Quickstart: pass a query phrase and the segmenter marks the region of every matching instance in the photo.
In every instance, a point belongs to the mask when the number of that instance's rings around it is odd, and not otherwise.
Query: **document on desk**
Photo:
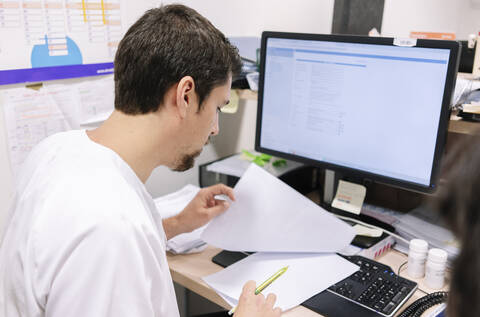
[[[349,245],[355,235],[354,229],[349,225],[338,219],[310,200],[255,164],[251,164],[237,184],[234,189],[236,200],[225,213],[212,220],[202,234],[202,239],[208,243],[217,247],[233,251],[295,252],[337,252]]]
[[[299,305],[304,301],[357,271],[359,267],[335,254],[288,253],[256,253],[214,274],[205,277],[202,279],[231,305],[236,307],[244,284],[250,280],[254,280],[257,286],[283,267],[288,266],[287,271],[270,285],[262,292],[265,296],[271,292],[277,295],[276,305],[283,310],[287,310]]]
[[[198,186],[188,184],[182,188],[182,189],[164,196],[154,199],[154,201],[162,219],[168,218],[176,215],[181,212],[196,195],[200,189]],[[167,241],[167,250],[175,254],[199,252],[206,248],[206,243],[200,238],[201,234],[205,227],[204,226],[191,232],[178,235]]]

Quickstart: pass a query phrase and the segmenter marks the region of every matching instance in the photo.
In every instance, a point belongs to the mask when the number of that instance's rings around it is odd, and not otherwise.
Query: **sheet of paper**
[[[257,286],[282,268],[288,266],[288,270],[262,292],[265,296],[270,293],[277,294],[277,301],[275,305],[284,310],[290,309],[300,304],[307,299],[354,273],[359,267],[335,254],[273,253],[256,253],[216,273],[202,278],[205,282],[217,292],[232,306],[236,306],[244,284],[250,280],[254,280]]]
[[[202,234],[202,239],[208,243],[223,249],[235,251],[295,252],[336,252],[346,247],[356,235],[353,228],[330,214],[313,202],[255,164],[251,164],[237,184],[234,189],[236,200],[226,212],[212,220]]]
[[[242,159],[241,154],[237,154],[239,155],[234,155],[224,159],[215,162],[207,166],[207,171],[219,173],[227,175],[233,175],[231,176],[241,177],[248,168],[250,166],[250,162],[244,159]]]
[[[356,214],[360,214],[365,197],[366,193],[366,189],[365,186],[360,185],[340,180],[338,186],[337,190],[336,195],[332,203],[332,206],[339,209]]]
[[[80,101],[80,97],[77,90],[75,85],[56,84],[54,85],[48,85],[43,88],[42,87],[42,91],[46,91],[53,99],[64,116],[68,123],[71,129],[80,129],[80,110],[81,106]]]
[[[163,219],[171,217],[176,215],[181,212],[196,195],[200,189],[199,187],[191,184],[184,185],[184,187],[177,191],[154,199],[155,204]]]
[[[363,249],[358,247],[351,244],[346,247],[338,252],[338,253],[343,255],[350,256],[355,255],[360,253]]]
[[[33,147],[46,137],[55,133],[65,131],[70,129],[68,122],[50,94],[45,90],[37,91],[32,89],[22,88],[3,90],[3,105],[7,135],[9,153],[12,172],[15,178],[23,162]]]
[[[80,121],[81,125],[85,125],[103,121],[108,118],[114,109],[114,85],[113,76],[109,76],[98,80],[90,81],[86,81],[80,84],[76,85],[80,99]]]
[[[182,211],[192,199],[193,199],[200,189],[198,186],[189,184],[177,191],[167,195],[154,199],[157,208],[161,215],[162,219],[168,218],[176,215]],[[181,234],[167,241],[167,250],[173,253],[179,254],[180,253],[187,253],[200,252],[206,247],[206,243],[201,238],[201,234],[205,227],[205,226],[188,233]]]

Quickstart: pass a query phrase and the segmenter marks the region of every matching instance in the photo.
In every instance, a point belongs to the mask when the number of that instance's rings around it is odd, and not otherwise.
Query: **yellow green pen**
[[[288,266],[284,267],[278,271],[273,275],[261,284],[255,289],[255,295],[256,295],[260,294],[263,290],[284,273],[285,273],[288,268]],[[230,315],[234,314],[236,307],[234,307],[227,313]]]

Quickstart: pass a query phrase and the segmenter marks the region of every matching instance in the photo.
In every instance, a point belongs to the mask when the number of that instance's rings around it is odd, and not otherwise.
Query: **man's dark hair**
[[[199,108],[213,89],[218,86],[226,83],[230,75],[234,76],[241,71],[241,60],[236,49],[221,32],[212,25],[209,21],[194,10],[182,5],[169,5],[149,10],[137,21],[131,26],[119,44],[114,63],[115,99],[115,108],[127,114],[144,114],[157,111],[164,100],[164,96],[167,90],[186,76],[190,76],[194,79],[196,92],[199,98]]]
[[[461,249],[453,264],[450,289],[450,293],[448,297],[447,312],[447,317],[459,317],[480,316],[480,196],[480,143],[477,136],[465,136],[466,140],[458,143],[456,148],[448,155],[446,163],[448,184],[442,188],[437,198],[433,200],[433,205],[443,216],[459,240]]]

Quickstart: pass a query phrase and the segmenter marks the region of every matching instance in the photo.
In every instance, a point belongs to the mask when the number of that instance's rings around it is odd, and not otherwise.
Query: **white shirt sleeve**
[[[54,270],[54,272],[43,272],[52,277],[50,289],[46,299],[45,316],[52,317],[61,317],[68,316],[73,317],[140,316],[144,317],[156,315],[154,302],[157,296],[161,298],[163,289],[157,289],[157,285],[163,285],[156,280],[171,277],[163,276],[154,252],[149,245],[148,237],[129,223],[119,219],[112,222],[98,224],[82,235],[66,243],[60,244],[65,246],[65,250],[57,250],[58,257],[44,270]],[[41,277],[42,272],[37,272]]]

